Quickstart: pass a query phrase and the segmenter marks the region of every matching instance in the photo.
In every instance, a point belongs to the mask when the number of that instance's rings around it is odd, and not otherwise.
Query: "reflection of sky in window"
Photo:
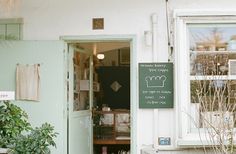
[[[219,42],[227,42],[230,40],[231,36],[236,35],[236,24],[200,24],[193,24],[195,25],[191,25],[188,27],[189,31],[190,47],[194,47],[196,44],[196,42],[211,42],[209,41],[213,40],[213,32],[214,30],[217,31],[218,35],[219,33],[221,37],[221,41]]]

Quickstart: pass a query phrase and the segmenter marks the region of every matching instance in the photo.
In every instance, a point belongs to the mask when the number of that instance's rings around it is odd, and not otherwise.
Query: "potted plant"
[[[93,130],[94,136],[93,134],[94,138],[99,139],[101,136],[101,125],[100,127],[101,123],[101,114],[97,113],[94,109],[93,114]]]
[[[4,102],[0,104],[0,147],[5,149],[3,149],[6,153],[7,149],[5,148],[10,149],[11,153],[23,153],[46,154],[50,153],[49,146],[56,146],[54,139],[57,135],[58,134],[54,132],[54,127],[47,123],[44,124],[40,127],[32,128],[29,122],[28,121],[28,116],[24,110],[8,101],[4,101]]]

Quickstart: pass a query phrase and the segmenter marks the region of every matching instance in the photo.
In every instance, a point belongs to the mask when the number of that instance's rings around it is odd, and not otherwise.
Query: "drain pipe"
[[[158,58],[157,49],[157,15],[155,12],[154,15],[153,13],[151,17],[152,25],[152,60],[153,62],[157,62]]]
[[[157,14],[155,13],[151,15],[152,23],[152,54],[153,58],[152,61],[155,62],[159,62],[160,60],[158,53],[157,44],[158,46],[157,37]],[[154,119],[153,124],[154,124],[153,128],[154,126],[153,135],[153,147],[154,149],[158,149],[158,146],[157,141],[159,129],[158,128],[159,112],[159,110],[158,109],[154,109],[153,114],[154,118],[152,119]]]

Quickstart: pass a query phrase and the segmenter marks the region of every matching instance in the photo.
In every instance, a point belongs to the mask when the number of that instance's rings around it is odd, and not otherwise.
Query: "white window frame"
[[[190,84],[190,76],[189,59],[190,61],[189,54],[189,48],[187,30],[187,24],[201,23],[205,24],[210,23],[236,23],[236,11],[222,10],[174,10],[175,36],[175,51],[174,55],[175,71],[175,92],[176,126],[176,135],[177,143],[176,141],[177,146],[196,146],[209,145],[209,136],[208,139],[205,131],[193,132],[190,131],[191,121],[190,111],[191,111]],[[200,133],[204,133],[200,138]]]

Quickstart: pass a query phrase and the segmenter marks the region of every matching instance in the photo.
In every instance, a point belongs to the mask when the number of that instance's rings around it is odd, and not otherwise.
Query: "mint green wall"
[[[57,41],[0,41],[0,91],[15,91],[15,72],[17,63],[24,64],[35,64],[39,63],[41,65],[40,70],[40,78],[41,82],[40,93],[40,102],[22,101],[17,101],[16,104],[24,109],[28,113],[30,122],[35,126],[40,126],[43,122],[48,122],[55,126],[55,130],[59,133],[59,135],[56,140],[57,148],[58,149],[52,148],[52,154],[63,154],[65,137],[63,136],[64,130],[63,131],[64,126],[65,118],[63,114],[63,108],[65,99],[64,82],[64,61],[63,50],[64,46],[63,42]]]

